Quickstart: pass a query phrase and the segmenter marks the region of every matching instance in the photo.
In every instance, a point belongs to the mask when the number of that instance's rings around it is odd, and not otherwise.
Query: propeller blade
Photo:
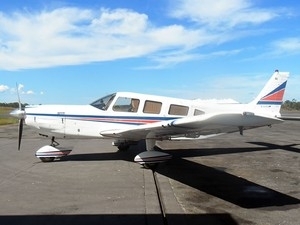
[[[20,151],[21,142],[22,138],[23,128],[24,120],[22,117],[19,121],[18,137],[18,150]]]
[[[19,108],[14,110],[11,113],[10,111],[10,115],[14,117],[19,119],[18,136],[18,150],[20,150],[22,137],[23,129],[24,122],[26,117],[26,111],[24,110],[22,110],[22,105],[20,99],[19,90],[19,86],[20,85],[16,84],[16,89],[18,97],[18,100]]]
[[[16,84],[16,88],[18,99],[19,108],[20,112],[22,109],[22,105],[20,99],[19,90],[19,86],[17,82]]]

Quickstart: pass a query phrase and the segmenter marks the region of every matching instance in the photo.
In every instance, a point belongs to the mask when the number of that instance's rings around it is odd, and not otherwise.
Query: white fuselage
[[[40,133],[66,137],[71,136],[104,138],[101,133],[112,130],[129,129],[141,125],[167,120],[184,117],[191,117],[202,114],[218,112],[243,112],[253,110],[253,106],[246,104],[232,104],[202,103],[196,100],[188,100],[141,94],[124,92],[120,92],[115,94],[108,104],[105,109],[91,105],[46,105],[26,106],[26,116],[25,123],[40,130]],[[128,102],[138,102],[138,105],[136,105],[134,110],[129,110]]]

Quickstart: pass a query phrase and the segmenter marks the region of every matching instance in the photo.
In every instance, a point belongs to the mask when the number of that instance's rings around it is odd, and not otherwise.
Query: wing
[[[283,115],[279,117],[277,117],[283,120],[298,121],[300,121],[300,117],[298,116]]]
[[[134,140],[139,140],[149,138],[164,139],[168,139],[172,137],[198,137],[201,135],[207,135],[223,133],[229,133],[239,131],[242,133],[243,130],[269,125],[282,122],[282,120],[275,117],[271,117],[266,115],[260,115],[249,112],[243,112],[241,113],[220,113],[208,114],[190,117],[186,117],[170,120],[150,124],[140,125],[132,129],[116,130],[110,130],[101,132],[101,135],[108,137],[119,139]]]

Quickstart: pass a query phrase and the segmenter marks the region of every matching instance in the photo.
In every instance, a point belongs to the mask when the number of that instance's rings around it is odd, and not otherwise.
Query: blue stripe
[[[176,119],[180,117],[158,117],[136,116],[109,116],[91,115],[83,115],[65,114],[55,114],[37,113],[26,113],[26,115],[37,116],[46,116],[63,117],[73,117],[90,118],[104,118],[121,119],[141,119],[158,120],[165,120]]]
[[[282,103],[282,101],[260,101],[256,104],[261,105],[281,105]]]
[[[132,116],[106,116],[86,115],[82,115],[62,114],[48,114],[40,113],[42,114],[36,113],[26,113],[26,115],[33,116],[50,117],[54,117],[70,119],[77,120],[85,121],[100,122],[111,123],[128,124],[135,125],[146,124],[144,123],[139,123],[138,120],[148,120],[153,122],[156,121],[160,121],[171,120],[179,118],[180,117],[158,117]],[[132,120],[132,122],[128,121],[124,122],[118,121],[113,121],[116,120]]]
[[[275,89],[268,94],[263,97],[264,98],[277,92],[282,91],[280,90],[285,89],[287,82],[286,80],[284,83],[283,83]]]

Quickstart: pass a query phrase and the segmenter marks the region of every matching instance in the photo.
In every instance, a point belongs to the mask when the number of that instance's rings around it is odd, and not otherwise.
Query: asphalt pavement
[[[78,139],[58,140],[61,146],[74,148],[72,152],[67,158],[49,163],[43,163],[34,156],[36,150],[51,142],[47,138],[41,137],[33,130],[25,127],[20,151],[17,150],[17,125],[0,126],[0,224],[52,225],[111,224],[229,224],[262,225],[273,224],[295,225],[299,224],[300,194],[300,162],[299,158],[300,148],[300,122],[290,121],[277,125],[245,131],[243,136],[235,133],[197,141],[160,142],[158,146],[173,155],[173,159],[159,166],[154,173],[133,162],[134,156],[143,150],[143,142],[125,152],[120,152],[111,144],[111,140],[89,139]],[[158,182],[156,187],[154,177]]]

